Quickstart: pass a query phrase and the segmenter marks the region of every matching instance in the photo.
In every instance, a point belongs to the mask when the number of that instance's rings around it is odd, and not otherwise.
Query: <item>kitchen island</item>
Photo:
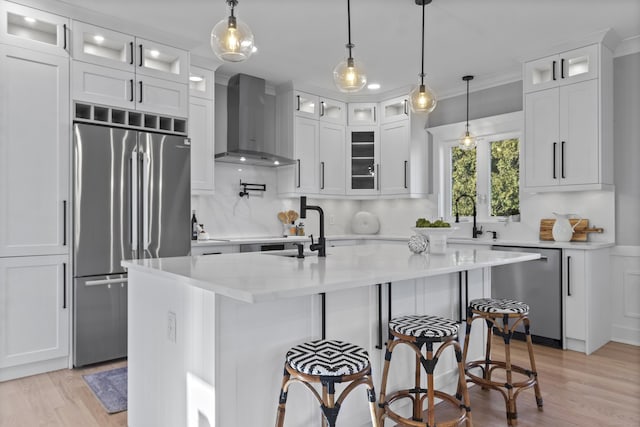
[[[285,351],[303,340],[319,339],[324,329],[328,338],[354,342],[369,350],[375,383],[378,387],[384,354],[385,329],[390,309],[392,316],[414,313],[429,313],[457,319],[460,315],[459,280],[466,278],[470,299],[490,295],[490,267],[536,259],[540,255],[477,249],[449,249],[446,254],[412,254],[403,243],[328,248],[326,259],[311,255],[299,260],[287,252],[266,252],[123,261],[129,272],[128,309],[129,398],[128,419],[130,427],[191,425],[240,426],[271,426],[274,422]],[[319,412],[306,391],[296,385],[291,389],[287,413],[287,425],[319,426]],[[368,405],[358,405],[358,392],[345,403],[340,415],[340,424],[351,426],[367,425]],[[455,385],[454,363],[444,356],[437,373],[439,386]],[[390,389],[399,381],[411,382],[410,361],[408,352],[406,369],[391,373]],[[483,349],[483,332],[479,328],[473,330],[475,343],[469,357],[477,356]]]

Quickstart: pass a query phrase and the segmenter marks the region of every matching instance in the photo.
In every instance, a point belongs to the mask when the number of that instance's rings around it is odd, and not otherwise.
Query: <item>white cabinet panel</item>
[[[297,165],[296,190],[302,193],[317,193],[319,188],[319,168],[318,155],[319,123],[317,120],[309,119],[302,117],[296,117],[294,126],[295,158]]]
[[[380,125],[380,169],[378,173],[380,174],[380,190],[381,194],[405,194],[409,192],[409,187],[408,183],[409,175],[409,121],[397,121],[389,124]]]
[[[69,22],[68,18],[13,3],[3,0],[0,4],[0,42],[12,45],[35,50],[46,53],[67,57],[70,44]]]
[[[348,103],[348,123],[350,126],[361,125],[372,125],[377,123],[377,103]]]
[[[326,123],[320,123],[319,138],[320,178],[320,194],[341,195],[345,195],[345,169],[346,165],[345,144],[345,125]]]
[[[0,81],[0,149],[0,256],[55,254],[68,253],[66,230],[69,214],[66,210],[68,202],[70,123],[69,116],[68,58],[14,47],[0,45],[0,66],[3,76]]]
[[[294,114],[297,116],[310,118],[315,119],[319,118],[319,96],[297,91],[294,94]]]
[[[72,54],[74,59],[99,65],[122,70],[132,72],[135,56],[134,48],[135,44],[135,40],[134,36],[110,30],[78,21],[73,21],[73,28],[74,35],[73,40],[73,50]]]
[[[524,151],[525,169],[524,181],[526,186],[548,186],[557,185],[559,174],[557,168],[557,161],[559,138],[559,121],[558,88],[525,95],[525,112],[526,118]]]
[[[524,92],[526,93],[579,82],[596,78],[599,76],[599,68],[598,45],[591,45],[585,47],[563,52],[562,53],[531,61],[525,63],[524,68]]]
[[[586,340],[586,327],[587,323],[586,312],[586,296],[585,255],[584,251],[576,250],[563,250],[563,262],[565,298],[566,325],[565,336],[571,339]]]
[[[170,82],[165,80],[143,76],[138,78],[137,83],[137,109],[179,117],[188,117],[188,85],[180,83]]]
[[[190,100],[189,119],[189,136],[191,143],[191,189],[193,193],[210,193],[214,191],[214,124],[213,101],[194,97]]]
[[[137,51],[136,54],[136,74],[141,75],[171,80],[187,84],[189,75],[189,57],[186,51],[155,42],[139,38],[136,38]]]
[[[109,68],[77,61],[73,61],[72,67],[73,73],[73,99],[83,101],[124,108],[135,108],[136,84],[135,76],[132,72]]]
[[[0,368],[4,368],[66,356],[69,354],[69,314],[68,303],[70,296],[67,286],[66,271],[67,256],[46,256],[44,257],[22,257],[0,258]]]
[[[409,119],[409,105],[407,97],[400,97],[385,101],[380,104],[381,123],[391,123],[391,122],[407,120]]]

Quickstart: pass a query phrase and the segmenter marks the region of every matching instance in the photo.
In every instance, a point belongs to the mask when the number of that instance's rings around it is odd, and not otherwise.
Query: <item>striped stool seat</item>
[[[514,300],[506,299],[483,298],[481,299],[474,299],[469,302],[469,308],[480,312],[500,314],[518,314],[527,315],[529,312],[529,306],[522,302]]]
[[[392,331],[402,335],[420,338],[442,338],[456,336],[458,332],[458,324],[454,321],[443,317],[426,315],[407,315],[391,319],[389,323],[389,327]]]
[[[307,342],[293,347],[285,354],[286,362],[295,370],[304,374],[310,375],[331,376],[351,375],[364,370],[369,364],[368,353],[362,348],[356,345],[350,343],[334,340],[318,340]]]

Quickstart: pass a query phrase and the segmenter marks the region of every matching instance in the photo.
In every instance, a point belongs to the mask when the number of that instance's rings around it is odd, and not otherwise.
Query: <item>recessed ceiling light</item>
[[[370,90],[377,90],[381,87],[379,83],[371,83],[366,87]]]
[[[150,55],[154,58],[158,58],[159,54],[160,54],[158,50],[150,50]]]
[[[100,35],[94,35],[94,41],[99,44],[103,42],[104,41],[104,37]]]
[[[24,21],[26,21],[28,23],[32,24],[36,22],[36,19],[31,17],[26,16],[24,17]]]
[[[239,160],[243,162],[247,160],[246,159],[243,155]]]
[[[193,82],[200,82],[204,80],[203,77],[196,75],[190,75],[189,80]]]
[[[275,165],[279,165],[281,163],[277,160],[276,160],[272,163]]]

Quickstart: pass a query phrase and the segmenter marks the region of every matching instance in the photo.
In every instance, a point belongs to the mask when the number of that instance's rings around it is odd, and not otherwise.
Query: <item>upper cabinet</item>
[[[594,44],[585,47],[525,63],[524,68],[525,81],[524,86],[525,138],[523,146],[523,177],[522,186],[524,191],[563,191],[598,190],[610,188],[613,183],[613,144],[612,95],[613,91],[612,70],[612,52],[603,44]]]
[[[408,97],[404,96],[385,101],[380,104],[381,118],[381,124],[388,123],[406,120],[409,118],[409,106]]]
[[[145,111],[185,118],[188,114],[189,73],[188,52],[179,49],[74,20],[73,25],[73,38],[72,91],[74,99],[82,101],[124,108],[133,108]]]
[[[69,19],[61,16],[9,2],[3,0],[0,4],[1,17],[0,28],[0,42],[56,55],[68,57],[70,45]]]
[[[191,145],[191,189],[193,194],[210,194],[214,192],[214,105],[213,97],[214,71],[203,68],[192,66],[190,72],[189,130],[188,134]]]
[[[348,110],[348,122],[350,126],[369,125],[374,125],[378,123],[377,113],[378,103],[349,103]]]
[[[575,49],[525,63],[524,70],[524,84],[523,86],[525,93],[559,86],[597,78],[599,74],[598,45],[591,45],[584,47]]]

